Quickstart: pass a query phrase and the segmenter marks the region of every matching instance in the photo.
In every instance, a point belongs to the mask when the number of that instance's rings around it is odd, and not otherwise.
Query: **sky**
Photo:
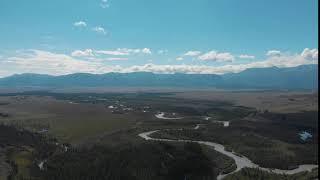
[[[18,1],[6,0],[0,0],[0,77],[24,73],[35,73],[57,75],[86,72],[85,73],[131,72],[144,71],[159,73],[187,73],[214,74],[235,73],[250,68],[273,67],[292,67],[305,64],[318,64],[318,1],[314,0],[207,0],[92,0],[22,0]]]

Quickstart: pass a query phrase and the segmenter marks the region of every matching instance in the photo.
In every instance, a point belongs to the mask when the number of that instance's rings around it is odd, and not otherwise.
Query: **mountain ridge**
[[[157,74],[149,72],[118,73],[114,72],[102,74],[78,73],[57,76],[44,74],[32,74],[34,73],[16,74],[11,76],[0,78],[0,87],[18,87],[29,86],[62,87],[179,87],[206,88],[210,87],[232,89],[243,89],[247,88],[266,89],[318,89],[318,69],[317,65],[301,65],[301,66],[286,68],[273,67],[263,68],[251,68],[238,73],[230,73],[221,75],[211,74],[185,74],[181,73],[167,74]]]

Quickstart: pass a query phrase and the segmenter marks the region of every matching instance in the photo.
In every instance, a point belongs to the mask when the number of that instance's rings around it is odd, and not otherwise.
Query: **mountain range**
[[[57,76],[38,74],[32,74],[28,73],[24,74],[18,74],[2,78],[0,78],[0,87],[8,88],[17,87],[101,87],[165,87],[200,88],[211,88],[234,89],[313,89],[313,90],[318,88],[318,65],[301,65],[301,66],[286,68],[271,67],[267,68],[256,68],[248,69],[238,73],[232,73],[220,75],[210,74],[184,74],[180,73],[170,74],[157,74],[149,72],[119,73],[94,74],[84,73],[79,73]]]

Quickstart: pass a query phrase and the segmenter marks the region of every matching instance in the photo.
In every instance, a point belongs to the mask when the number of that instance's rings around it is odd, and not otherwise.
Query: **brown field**
[[[134,116],[130,116],[130,114],[124,114],[120,115],[111,113],[105,106],[96,104],[75,104],[68,101],[58,100],[51,97],[25,96],[14,96],[10,97],[0,97],[0,102],[9,104],[0,106],[0,111],[8,113],[9,117],[0,119],[3,122],[12,123],[20,127],[31,129],[33,131],[39,131],[43,129],[48,129],[48,133],[57,137],[61,140],[69,142],[76,142],[81,139],[99,134],[99,133],[118,130],[127,128],[134,124],[135,122]]]
[[[268,91],[193,91],[191,92],[181,92],[175,93],[172,97],[188,99],[200,100],[217,101],[228,101],[233,103],[237,105],[255,108],[262,111],[267,110],[271,112],[288,113],[303,111],[318,111],[318,93],[308,92],[288,92],[280,91],[282,92]]]
[[[93,137],[99,135],[108,134],[129,129],[141,124],[144,126],[141,120],[157,120],[154,116],[152,112],[143,114],[133,111],[122,114],[115,114],[103,104],[81,103],[76,103],[66,100],[58,100],[53,97],[31,95],[33,96],[20,96],[0,96],[0,111],[9,114],[9,117],[3,118],[0,117],[0,121],[17,125],[17,126],[30,129],[34,131],[39,131],[43,129],[48,129],[48,134],[57,137],[61,140],[75,143],[81,140]],[[192,105],[193,108],[199,106],[199,102],[192,104],[190,100],[204,101],[209,102],[224,101],[233,103],[237,105],[255,108],[262,111],[286,113],[304,111],[318,111],[318,93],[298,92],[286,92],[256,91],[222,91],[214,90],[210,91],[206,90],[200,91],[188,91],[182,92],[178,90],[167,90],[171,95],[166,94],[158,96],[152,103],[154,104],[167,102],[174,105],[187,107]],[[131,93],[140,91],[135,89]],[[156,92],[165,92],[163,89]],[[141,91],[148,91],[148,88]],[[191,121],[196,120],[191,117]],[[157,121],[152,121],[156,125]],[[115,89],[108,90],[113,92]],[[137,98],[136,102],[141,101]],[[156,128],[160,128],[159,124]],[[185,123],[188,118],[185,118]]]
[[[149,90],[118,91],[112,89],[107,93],[47,93],[39,92],[5,95],[0,96],[0,123],[14,125],[19,128],[23,128],[55,138],[60,142],[71,143],[72,146],[80,149],[84,147],[94,149],[97,145],[116,149],[120,147],[144,147],[149,143],[138,137],[139,133],[151,130],[162,129],[173,129],[168,132],[177,132],[173,130],[183,128],[186,133],[181,135],[184,139],[201,137],[199,139],[222,143],[229,149],[235,152],[248,157],[256,163],[269,167],[287,168],[302,163],[318,163],[315,160],[318,144],[316,140],[318,136],[317,125],[318,93],[298,92],[246,91],[234,91],[204,90],[200,91],[158,90]],[[219,165],[218,170],[228,172],[235,168],[234,162],[218,153],[209,149],[203,148],[206,156]],[[30,153],[18,151],[10,157],[18,166],[18,171],[25,176],[30,176]],[[302,143],[299,139],[298,133],[305,129],[312,133],[313,137],[307,142]],[[175,116],[184,118],[178,120],[166,119],[160,119],[154,116],[160,112],[165,112],[168,117]],[[0,168],[4,167],[6,171],[0,170],[0,179],[1,175],[7,175],[10,169],[6,163],[0,163]],[[213,121],[230,121],[230,127],[225,127]],[[180,137],[181,134],[165,134],[171,138]],[[194,130],[195,124],[203,124],[199,130]],[[107,107],[111,105],[118,106],[116,110]],[[211,116],[211,120],[203,120],[207,116]],[[0,160],[4,158],[4,154],[0,152]],[[61,167],[60,161],[54,166]],[[131,109],[126,112],[125,108]]]

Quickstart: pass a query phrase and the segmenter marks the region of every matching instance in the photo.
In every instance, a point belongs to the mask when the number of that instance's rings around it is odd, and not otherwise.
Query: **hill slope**
[[[255,89],[318,89],[318,69],[317,65],[305,65],[291,68],[279,68],[275,67],[267,68],[258,68],[248,69],[239,73],[233,73],[221,75],[207,74],[156,74],[148,72],[122,73],[91,74],[83,73],[79,73],[60,76],[55,76],[35,74],[23,74],[0,78],[0,87],[28,87],[32,86],[43,87],[175,87],[198,88],[215,88],[246,89],[250,88]]]

